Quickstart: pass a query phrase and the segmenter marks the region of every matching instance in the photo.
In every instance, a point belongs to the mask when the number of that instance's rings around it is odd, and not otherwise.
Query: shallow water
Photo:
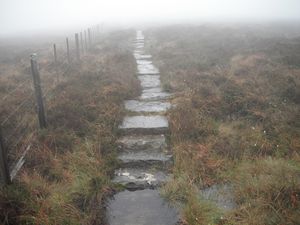
[[[140,190],[131,192],[127,191],[120,192],[114,196],[114,199],[110,202],[108,212],[108,221],[110,225],[174,225],[178,220],[177,215],[178,213],[176,209],[168,205],[160,196],[158,190],[151,190],[148,189],[144,190]]]

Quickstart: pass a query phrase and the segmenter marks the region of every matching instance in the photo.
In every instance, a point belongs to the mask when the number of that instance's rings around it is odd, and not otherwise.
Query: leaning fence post
[[[75,33],[75,37],[76,51],[76,58],[78,62],[80,59],[80,52],[79,41],[79,37],[78,33]]]
[[[70,63],[71,59],[70,61],[70,55],[69,42],[68,38],[66,38],[66,42],[67,52],[67,58],[69,65]]]
[[[40,76],[37,65],[36,56],[36,54],[32,54],[31,57],[31,67],[33,79],[34,86],[37,102],[38,116],[40,128],[42,129],[47,127],[46,119],[45,114],[43,99],[42,91],[41,87]]]
[[[2,136],[2,132],[0,127],[0,171],[1,169],[0,174],[2,176],[3,184],[6,185],[11,183],[10,174],[9,175],[9,170],[7,162],[7,154],[6,150]]]

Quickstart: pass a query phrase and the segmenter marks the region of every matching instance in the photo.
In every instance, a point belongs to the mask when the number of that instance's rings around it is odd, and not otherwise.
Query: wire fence
[[[46,124],[46,119],[45,110],[40,110],[43,108],[46,100],[47,105],[57,98],[49,98],[54,95],[55,90],[58,85],[64,82],[64,78],[76,64],[80,63],[80,58],[84,56],[93,46],[99,33],[99,26],[97,26],[75,34],[75,39],[68,38],[63,42],[52,46],[52,52],[47,54],[43,57],[39,58],[33,54],[24,72],[26,76],[6,76],[0,78],[0,83],[5,86],[0,87],[0,145],[0,185],[9,184],[14,178],[25,162],[26,154],[30,149],[34,137],[38,129],[48,127],[41,124],[41,117],[44,117]]]

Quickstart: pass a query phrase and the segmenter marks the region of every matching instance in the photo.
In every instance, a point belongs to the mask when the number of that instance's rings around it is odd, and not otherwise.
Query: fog
[[[257,22],[266,21],[288,21],[300,19],[300,0],[294,0],[210,0],[0,0],[0,36],[10,35],[43,32],[54,30],[62,30],[88,26],[95,24],[114,24],[131,26],[150,23],[167,22],[172,23],[196,21],[214,21],[218,22],[229,21],[253,21]]]

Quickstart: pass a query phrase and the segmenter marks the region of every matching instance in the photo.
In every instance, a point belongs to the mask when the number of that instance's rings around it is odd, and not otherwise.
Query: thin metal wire
[[[29,124],[30,124],[36,119],[33,119],[29,121],[28,120],[23,118],[18,124],[13,131],[12,131],[8,133],[12,133],[7,137],[6,136],[5,141],[8,142],[12,137],[16,135],[17,131],[19,128],[23,128],[25,129],[29,128]],[[21,127],[24,126],[26,127]]]
[[[28,133],[24,133],[24,134],[20,136],[14,144],[13,147],[8,147],[11,149],[13,149],[18,146],[27,134]]]
[[[22,106],[30,100],[32,100],[32,98],[33,94],[29,94],[31,95],[27,98],[17,106],[15,110],[8,115],[1,124],[2,127],[15,113],[16,113],[20,110]]]
[[[1,100],[3,101],[13,94],[15,92],[20,88],[24,86],[28,81],[29,80],[26,80],[20,84],[14,89],[7,94],[3,97],[2,98]]]

